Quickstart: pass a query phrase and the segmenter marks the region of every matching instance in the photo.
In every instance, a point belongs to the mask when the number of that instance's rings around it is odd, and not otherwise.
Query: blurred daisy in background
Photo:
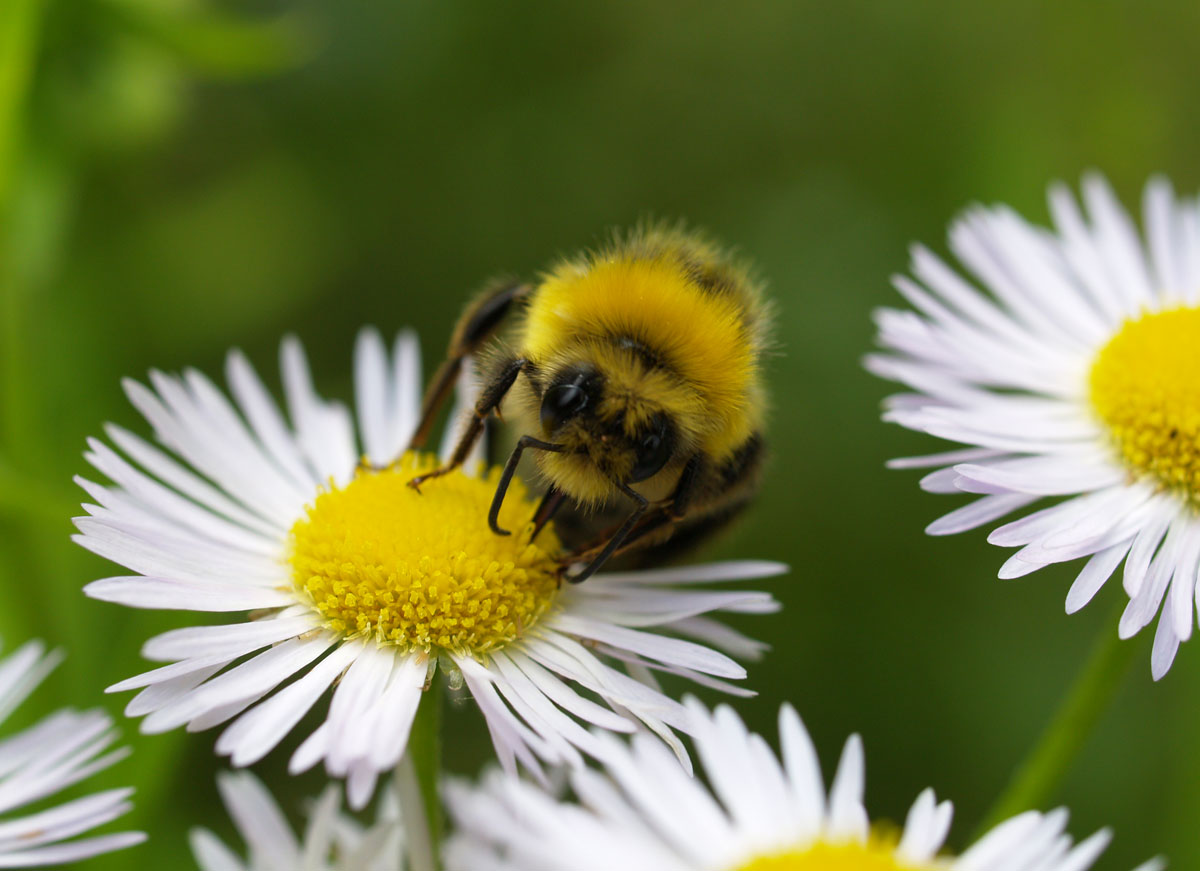
[[[1049,198],[1054,230],[1033,226],[1007,207],[973,208],[950,228],[950,248],[976,282],[972,284],[923,247],[913,248],[912,277],[898,276],[894,284],[916,311],[886,309],[876,313],[883,352],[867,358],[867,368],[914,391],[889,397],[885,419],[968,447],[890,463],[895,468],[936,467],[920,484],[933,493],[979,493],[979,498],[932,523],[926,531],[937,536],[973,529],[1047,499],[1055,503],[993,530],[989,542],[1019,549],[1000,569],[1000,577],[1020,577],[1052,563],[1087,558],[1066,599],[1069,614],[1084,606],[1124,562],[1123,585],[1130,600],[1118,627],[1126,639],[1153,621],[1161,608],[1151,659],[1155,679],[1167,673],[1179,646],[1193,634],[1200,555],[1200,206],[1193,200],[1177,200],[1166,180],[1151,180],[1144,192],[1144,240],[1102,177],[1088,176],[1082,185],[1086,217],[1064,186],[1053,186]]]
[[[218,776],[218,789],[235,826],[250,851],[245,862],[208,829],[194,828],[190,837],[192,849],[201,871],[403,871],[405,864],[398,802],[392,790],[382,790],[376,820],[367,828],[340,810],[339,788],[333,784],[328,785],[309,810],[307,826],[302,838],[297,838],[278,804],[259,780],[249,772],[226,772]]]
[[[571,784],[580,803],[558,801],[534,785],[493,770],[480,788],[455,780],[448,785],[447,805],[459,828],[446,847],[448,871],[835,871],[1085,871],[1110,840],[1103,830],[1075,846],[1065,831],[1067,811],[1023,813],[997,826],[958,857],[942,851],[952,815],[950,802],[937,802],[931,789],[919,794],[902,829],[887,823],[872,824],[863,803],[864,760],[859,736],[849,738],[827,795],[812,742],[795,711],[785,704],[779,715],[781,758],[776,757],[761,736],[749,733],[732,708],[721,706],[711,715],[694,701],[688,703],[698,725],[692,736],[711,789],[687,774],[659,742],[637,734],[629,746],[608,735],[602,739],[612,747],[604,773],[585,768],[571,773]],[[1138,871],[1163,867],[1153,861]]]
[[[726,654],[754,659],[764,647],[708,616],[713,612],[766,613],[778,605],[762,591],[696,589],[686,586],[765,577],[785,571],[780,564],[746,561],[633,573],[613,573],[579,586],[559,584],[556,537],[549,527],[531,541],[534,505],[518,485],[500,515],[514,536],[495,536],[485,522],[499,471],[479,478],[459,471],[416,493],[406,482],[439,463],[434,455],[401,454],[417,422],[420,397],[419,352],[413,336],[401,334],[390,356],[377,332],[366,330],[357,343],[355,376],[360,450],[348,410],[316,396],[301,346],[289,339],[281,349],[289,425],[242,354],[230,353],[226,373],[236,406],[196,370],[177,377],[151,372],[151,387],[127,380],[126,393],[151,424],[162,449],[115,425],[105,431],[123,455],[96,439],[86,457],[113,485],[78,480],[95,502],[77,522],[79,544],[136,572],[91,583],[85,591],[95,598],[141,608],[244,613],[239,622],[171,630],[146,642],[143,656],[169,664],[110,687],[110,692],[142,688],[125,713],[145,717],[143,732],[206,729],[233,719],[216,744],[238,767],[254,763],[276,746],[331,687],[329,713],[290,758],[293,773],[323,761],[330,775],[347,778],[349,802],[358,809],[370,798],[378,772],[393,768],[402,757],[420,700],[438,664],[479,703],[501,763],[512,772],[518,761],[540,774],[540,761],[577,763],[607,746],[579,722],[627,733],[642,724],[687,756],[672,729],[690,729],[688,712],[658,689],[652,672],[666,672],[736,693],[745,669]],[[459,390],[457,422],[474,401],[469,384]]]
[[[109,716],[100,710],[80,712],[63,708],[24,730],[0,740],[0,814],[10,814],[84,780],[129,755],[127,748],[109,749],[117,736]],[[68,840],[118,818],[130,810],[132,789],[120,788],[101,792],[20,817],[0,817],[0,868],[61,865],[144,842],[144,833],[128,832]],[[63,658],[57,651],[47,654],[41,642],[32,640],[0,660],[0,721],[7,718]]]

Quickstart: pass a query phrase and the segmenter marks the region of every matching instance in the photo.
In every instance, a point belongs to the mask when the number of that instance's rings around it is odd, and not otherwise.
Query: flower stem
[[[1132,640],[1121,641],[1116,631],[1116,624],[1126,602],[1122,596],[1114,618],[1103,621],[1100,632],[1083,667],[1069,692],[1037,742],[1018,768],[1004,791],[991,808],[972,840],[976,840],[997,824],[1019,813],[1032,809],[1044,809],[1121,685],[1135,654],[1143,646]]]
[[[442,811],[438,792],[441,764],[440,728],[443,691],[440,681],[435,675],[418,708],[405,755],[397,769],[397,778],[411,871],[441,871],[440,849],[443,831]]]

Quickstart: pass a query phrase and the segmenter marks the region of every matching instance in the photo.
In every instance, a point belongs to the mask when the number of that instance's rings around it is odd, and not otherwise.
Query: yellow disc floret
[[[555,555],[559,542],[549,526],[531,543],[533,507],[518,480],[513,482],[500,515],[500,526],[514,531],[509,537],[491,532],[486,519],[496,486],[496,471],[484,480],[456,471],[426,483],[419,493],[406,485],[409,480],[438,466],[436,457],[409,453],[386,471],[361,471],[347,486],[323,491],[291,530],[290,563],[297,592],[321,614],[329,628],[349,636],[363,636],[409,649],[440,649],[480,656],[510,643],[529,630],[553,603],[559,584]]]
[[[1194,503],[1200,501],[1200,308],[1180,308],[1129,320],[1098,354],[1090,373],[1090,391],[1093,407],[1109,429],[1125,462],[1137,472],[1148,474]]]
[[[833,843],[819,842],[801,849],[758,857],[738,867],[735,871],[932,871],[945,866],[944,862],[920,866],[901,861],[896,855],[897,842],[893,837],[879,838],[873,835],[867,843]]]

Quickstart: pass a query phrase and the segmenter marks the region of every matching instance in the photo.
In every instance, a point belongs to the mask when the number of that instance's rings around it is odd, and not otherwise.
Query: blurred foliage
[[[9,647],[35,635],[67,648],[70,658],[21,714],[28,718],[60,705],[121,707],[100,689],[142,668],[137,652],[145,637],[189,618],[129,611],[84,599],[78,588],[114,569],[68,542],[84,439],[108,419],[147,432],[120,392],[120,377],[193,365],[218,376],[227,347],[241,346],[273,385],[280,335],[300,334],[325,393],[349,399],[352,337],[362,324],[418,327],[431,366],[467,293],[500,270],[532,275],[543,264],[645,214],[686,217],[755,258],[779,302],[771,472],[753,514],[709,555],[753,555],[790,561],[795,571],[772,588],[786,605],[781,614],[742,623],[776,648],[749,676],[760,696],[738,708],[770,736],[781,700],[797,704],[830,768],[847,733],[861,730],[867,743],[869,807],[899,820],[920,788],[932,784],[959,809],[951,841],[960,845],[1047,720],[1121,593],[1113,586],[1079,616],[1062,614],[1070,568],[1003,583],[994,578],[1004,554],[976,534],[934,541],[920,530],[953,501],[919,492],[914,473],[884,471],[885,458],[929,450],[929,440],[880,424],[877,404],[890,388],[864,374],[857,361],[872,342],[871,309],[898,302],[886,279],[906,267],[906,246],[916,238],[941,249],[947,220],[971,200],[1003,200],[1041,221],[1046,182],[1099,167],[1132,205],[1147,174],[1163,170],[1185,191],[1200,184],[1195,48],[1200,8],[1184,2],[785,3],[450,3],[427,0],[364,0],[246,8],[181,0],[2,0],[0,18],[0,629]],[[1110,824],[1117,837],[1099,869],[1125,869],[1159,851],[1179,869],[1200,865],[1200,754],[1193,737],[1200,710],[1200,654],[1187,645],[1166,680],[1151,684],[1147,650],[1057,798],[1071,807],[1076,836]],[[194,823],[230,830],[214,800],[212,734],[143,737],[125,723],[136,754],[101,780],[138,786],[137,810],[127,823],[150,831],[151,843],[88,868],[190,867],[184,832]],[[446,752],[455,771],[472,772],[490,756],[477,715],[452,710]],[[278,753],[263,767],[293,810],[314,780],[286,780]]]

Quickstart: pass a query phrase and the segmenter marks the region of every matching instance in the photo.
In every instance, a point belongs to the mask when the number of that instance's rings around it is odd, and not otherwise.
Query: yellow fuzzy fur
[[[520,342],[524,354],[537,366],[553,370],[559,361],[588,360],[607,377],[605,402],[627,402],[629,431],[641,422],[640,403],[651,413],[658,408],[669,410],[680,429],[681,446],[697,448],[718,462],[730,456],[762,423],[762,395],[758,366],[764,316],[757,288],[702,241],[679,231],[651,228],[587,260],[569,260],[551,271],[537,288],[527,310]],[[670,374],[645,366],[634,354],[607,341],[612,337],[628,337],[657,355]],[[692,274],[697,269],[718,270],[729,279],[727,291],[713,293],[698,285]]]

